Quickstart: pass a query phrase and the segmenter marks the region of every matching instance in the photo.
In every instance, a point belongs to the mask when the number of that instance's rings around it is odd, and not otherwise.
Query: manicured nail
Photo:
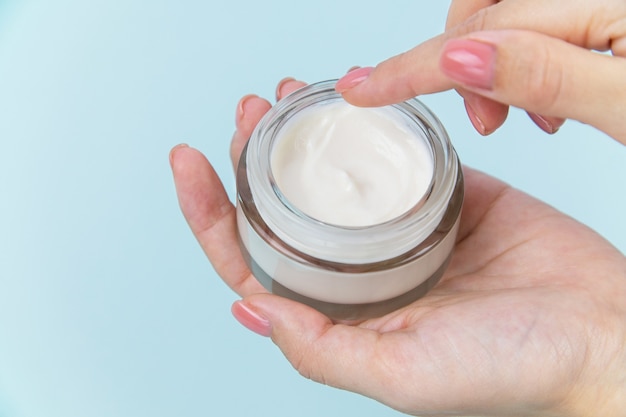
[[[236,126],[239,128],[241,122],[245,116],[247,102],[252,98],[257,97],[259,97],[253,94],[249,94],[249,95],[244,96],[239,102],[237,107],[235,121]]]
[[[271,323],[255,311],[241,301],[236,301],[232,306],[231,311],[234,317],[246,328],[262,336],[267,337],[271,336],[272,330]]]
[[[464,85],[477,88],[489,90],[493,88],[495,70],[496,46],[487,43],[466,39],[455,39],[447,42],[444,47],[440,62],[440,68],[450,78]]]
[[[291,77],[287,77],[280,81],[276,89],[275,95],[277,101],[278,101],[284,98],[289,94],[302,87],[305,83],[296,79]]]
[[[335,90],[340,93],[342,93],[352,88],[361,83],[367,79],[374,68],[372,67],[362,67],[349,72],[344,76],[336,82]]]
[[[487,135],[487,131],[485,125],[472,107],[467,100],[464,100],[464,104],[469,118],[472,124],[477,131],[483,136]]]
[[[362,67],[359,66],[353,66],[349,68],[347,72],[348,73],[349,73],[358,69]]]
[[[282,92],[282,88],[288,83],[292,81],[296,81],[295,78],[291,77],[284,77],[278,84],[276,88],[275,93],[276,100],[280,100],[283,96]]]
[[[565,119],[559,118],[550,118],[542,116],[538,114],[529,112],[528,114],[535,124],[544,131],[549,134],[553,134],[556,133],[565,121]]]
[[[172,163],[175,152],[180,149],[189,147],[189,145],[185,143],[181,143],[175,146],[170,150],[169,157],[170,164]]]

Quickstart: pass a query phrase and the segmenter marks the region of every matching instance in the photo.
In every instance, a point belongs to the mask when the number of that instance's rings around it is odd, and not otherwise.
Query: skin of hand
[[[588,1],[582,0],[560,1],[556,0],[454,0],[451,5],[446,32],[372,68],[365,68],[349,73],[336,85],[347,101],[360,106],[376,106],[399,102],[414,96],[456,88],[464,97],[470,120],[481,134],[492,133],[506,118],[508,105],[525,109],[543,130],[553,134],[567,117],[592,125],[626,145],[626,125],[622,122],[626,109],[626,83],[620,82],[626,71],[626,2],[619,0]],[[595,51],[611,51],[613,55],[601,54]]]
[[[466,197],[457,245],[450,266],[439,284],[423,298],[391,314],[354,325],[335,323],[310,307],[267,293],[247,268],[238,247],[235,210],[212,166],[200,152],[183,144],[171,150],[170,159],[180,206],[193,232],[218,274],[244,299],[234,302],[232,311],[236,318],[251,330],[271,338],[301,375],[319,382],[366,395],[403,412],[423,416],[448,415],[562,416],[624,416],[626,400],[626,257],[595,232],[541,202],[485,174],[465,167]],[[234,166],[255,125],[272,104],[254,95],[243,97],[238,106],[231,153]],[[277,88],[277,99],[305,84],[286,78]]]

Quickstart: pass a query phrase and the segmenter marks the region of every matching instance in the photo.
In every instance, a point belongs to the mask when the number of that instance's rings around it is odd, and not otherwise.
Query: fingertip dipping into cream
[[[353,69],[340,79],[336,82],[335,90],[339,93],[343,93],[360,84],[366,80],[374,69],[374,67],[364,67]]]

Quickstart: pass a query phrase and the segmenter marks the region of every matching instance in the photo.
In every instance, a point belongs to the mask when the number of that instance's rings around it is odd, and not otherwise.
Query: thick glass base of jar
[[[245,246],[240,242],[241,252],[251,271],[256,278],[269,292],[307,305],[316,309],[336,322],[353,323],[376,317],[382,316],[412,303],[422,297],[438,283],[443,275],[449,263],[452,254],[450,254],[444,263],[428,278],[416,287],[405,293],[390,299],[372,303],[356,304],[340,304],[321,301],[310,298],[297,293],[287,288],[275,280],[262,269],[250,255]]]

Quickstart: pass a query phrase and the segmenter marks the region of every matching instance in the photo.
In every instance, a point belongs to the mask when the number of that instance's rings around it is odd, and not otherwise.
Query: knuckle
[[[304,343],[297,344],[285,349],[281,348],[283,352],[293,367],[299,374],[305,378],[321,384],[327,385],[331,377],[332,371],[328,366],[328,361],[327,352],[319,348],[319,341],[323,334]]]
[[[491,14],[492,14],[491,8],[487,7],[479,10],[464,21],[461,26],[462,32],[467,33],[482,31],[490,29]]]
[[[520,66],[514,73],[521,74],[523,82],[519,84],[523,90],[522,94],[526,95],[526,100],[540,111],[548,113],[556,106],[561,97],[563,86],[563,64],[554,58],[549,47],[544,44],[535,44],[527,46],[526,50],[534,50],[534,54],[529,54],[523,57],[518,61]]]
[[[320,382],[324,379],[314,371],[317,367],[313,366],[311,353],[309,349],[299,349],[288,355],[289,360],[291,364],[298,373],[305,378],[312,380],[316,382]]]
[[[297,370],[300,375],[308,379],[312,379],[311,368],[308,366],[306,358],[306,353],[302,352],[297,352],[292,358],[291,363],[293,367]]]

